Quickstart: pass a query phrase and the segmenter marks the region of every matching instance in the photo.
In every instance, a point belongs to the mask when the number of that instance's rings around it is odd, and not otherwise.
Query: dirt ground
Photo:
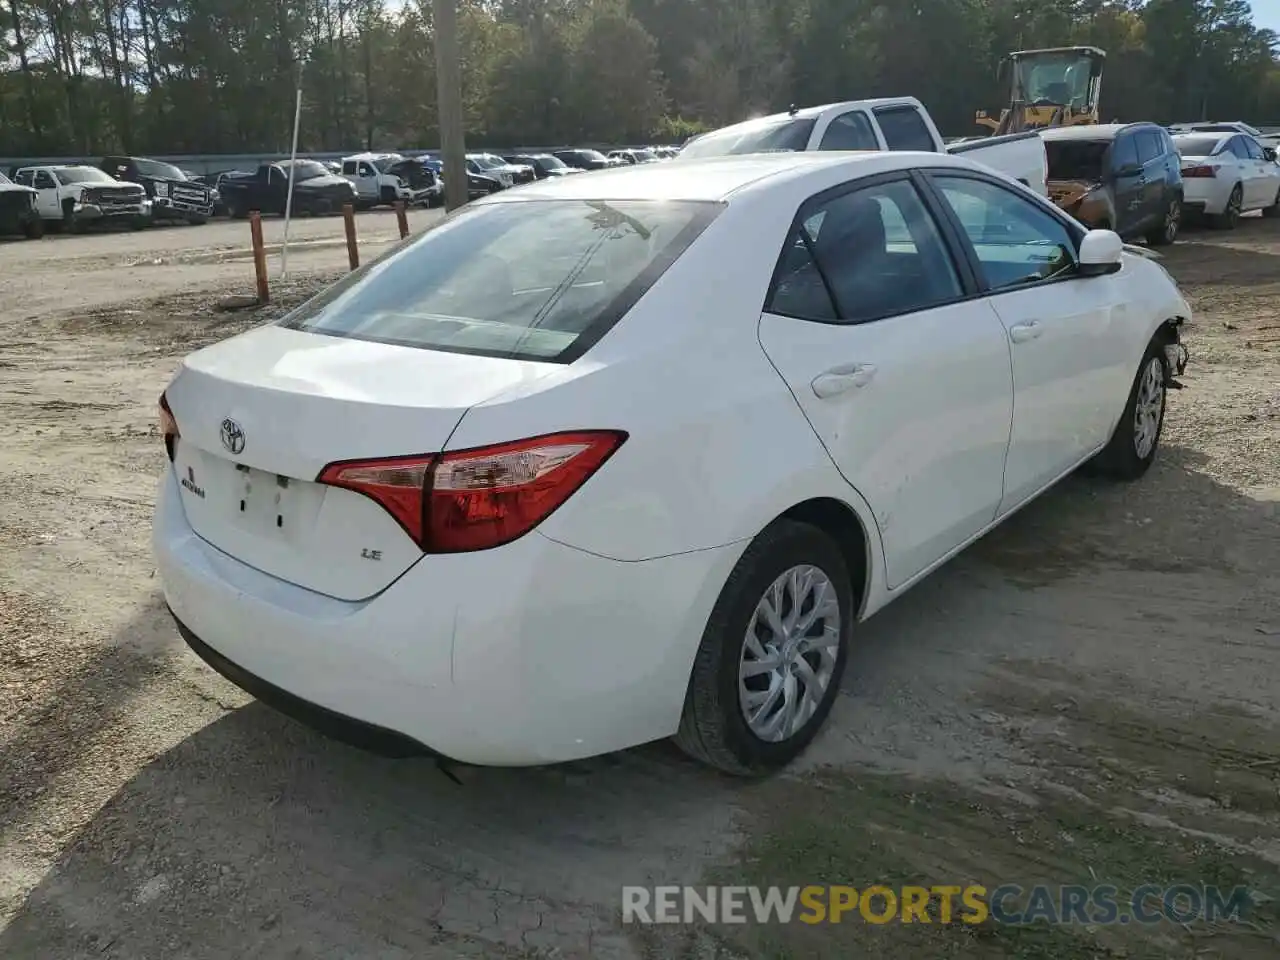
[[[224,958],[401,960],[470,957],[649,958],[1047,957],[1273,957],[1280,951],[1280,223],[1248,219],[1233,234],[1191,233],[1165,257],[1198,311],[1185,390],[1172,396],[1161,458],[1144,481],[1128,487],[1073,477],[862,627],[830,726],[795,771],[759,784],[713,776],[662,744],[555,769],[461,771],[458,785],[426,762],[381,760],[326,741],[254,702],[205,668],[180,642],[158,599],[148,541],[153,488],[163,460],[154,402],[182,354],[272,315],[216,312],[209,304],[250,284],[233,236],[192,249],[196,230],[65,241],[68,260],[39,262],[37,245],[0,246],[0,958],[31,960]],[[1028,885],[1036,883],[1246,885],[1258,894],[1243,923],[1123,927],[833,925],[644,927],[620,924],[621,885],[695,883]],[[342,266],[343,250],[321,247],[298,257],[295,277],[274,287],[278,312]]]

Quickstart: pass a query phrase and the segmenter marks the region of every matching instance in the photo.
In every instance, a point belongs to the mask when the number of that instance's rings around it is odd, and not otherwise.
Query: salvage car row
[[[409,206],[435,207],[445,202],[440,155],[430,152],[412,157],[390,152],[366,152],[345,157],[339,162],[304,159],[267,162],[250,171],[233,170],[198,176],[167,162],[137,157],[109,156],[93,164],[36,164],[15,166],[7,177],[0,172],[0,233],[40,237],[48,227],[72,233],[93,225],[118,225],[138,230],[155,223],[201,224],[216,216],[246,217],[250,211],[272,214],[285,214],[292,180],[292,210],[304,216],[337,212],[347,203],[359,210],[402,202]],[[476,199],[523,183],[592,170],[669,159],[677,151],[667,147],[615,150],[608,157],[592,149],[576,149],[497,156],[486,152],[466,155],[469,199]]]

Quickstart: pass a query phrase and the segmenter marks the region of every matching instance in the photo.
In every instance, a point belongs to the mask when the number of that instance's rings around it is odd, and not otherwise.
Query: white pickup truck
[[[734,154],[782,151],[843,150],[878,150],[940,152],[964,155],[1022,183],[1040,195],[1047,196],[1047,161],[1043,142],[1034,131],[995,137],[985,137],[947,145],[922,102],[910,96],[841,102],[753,119],[692,138],[681,150],[676,160]]]
[[[14,175],[14,182],[37,190],[37,207],[43,220],[59,222],[64,229],[78,229],[89,223],[125,223],[136,229],[149,226],[153,208],[142,185],[117,180],[98,168],[84,165],[51,165],[18,168]]]
[[[414,189],[392,170],[406,159],[398,153],[363,153],[343,158],[341,168],[341,176],[356,186],[359,205],[365,207],[394,204],[398,200],[410,205],[427,202],[431,190],[424,188]]]

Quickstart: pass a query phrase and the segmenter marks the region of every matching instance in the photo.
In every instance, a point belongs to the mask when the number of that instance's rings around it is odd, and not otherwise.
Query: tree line
[[[1175,121],[1208,118],[1280,122],[1280,64],[1275,33],[1257,28],[1245,0],[458,0],[464,107],[469,145],[676,142],[699,130],[793,105],[908,93],[922,99],[947,135],[975,135],[974,110],[997,110],[1007,95],[995,73],[1001,56],[1012,49],[1085,44],[1108,51],[1101,98],[1104,119]],[[209,153],[288,150],[298,77],[305,91],[300,147],[306,151],[430,147],[438,144],[431,0],[0,0],[0,156]]]

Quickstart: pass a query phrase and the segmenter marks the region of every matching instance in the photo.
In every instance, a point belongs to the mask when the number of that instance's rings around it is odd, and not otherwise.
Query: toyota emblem
[[[220,429],[220,435],[222,444],[232,455],[239,455],[245,448],[245,434],[239,423],[231,418],[227,418],[222,421]]]

